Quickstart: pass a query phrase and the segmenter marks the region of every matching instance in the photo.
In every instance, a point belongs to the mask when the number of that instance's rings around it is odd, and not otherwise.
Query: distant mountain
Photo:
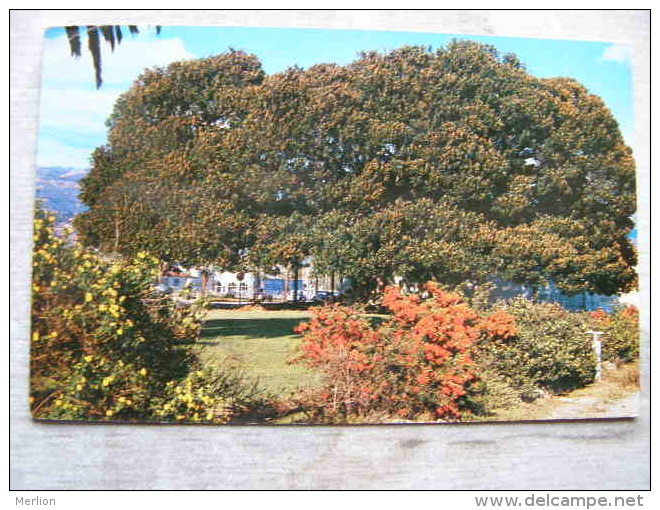
[[[87,170],[63,167],[36,167],[36,198],[44,201],[44,208],[54,213],[56,217],[56,224],[60,225],[69,224],[75,215],[86,210],[86,206],[78,199],[79,189],[79,180],[87,174]]]

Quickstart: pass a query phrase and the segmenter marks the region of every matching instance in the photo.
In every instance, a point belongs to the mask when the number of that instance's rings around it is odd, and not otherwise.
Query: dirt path
[[[611,418],[632,417],[637,415],[639,411],[639,401],[640,397],[638,385],[634,384],[634,373],[639,368],[635,365],[630,365],[623,368],[609,371],[605,373],[603,379],[585,388],[575,391],[564,397],[554,397],[551,410],[545,419],[574,419],[597,418]]]
[[[606,412],[611,415],[616,416],[635,416],[639,414],[640,400],[640,394],[638,390],[637,392],[614,403]]]
[[[595,396],[586,395],[575,397],[558,397],[556,406],[551,415],[547,418],[552,420],[561,419],[609,418],[632,417],[638,415],[639,399],[639,392],[636,391],[631,394],[617,399],[613,401],[603,400]]]

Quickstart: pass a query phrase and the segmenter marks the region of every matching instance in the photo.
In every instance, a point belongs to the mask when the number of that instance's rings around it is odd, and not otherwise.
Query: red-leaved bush
[[[402,419],[457,420],[467,412],[462,405],[468,386],[477,377],[471,353],[478,340],[488,337],[506,338],[515,335],[513,319],[502,311],[486,317],[479,316],[459,295],[442,290],[430,282],[425,287],[432,297],[423,300],[417,295],[403,295],[397,287],[385,288],[382,303],[392,314],[388,317],[372,317],[371,321],[382,320],[374,327],[369,318],[350,308],[338,306],[316,308],[310,321],[299,325],[295,331],[304,335],[299,355],[294,361],[321,370],[326,378],[326,385],[304,403],[319,420],[333,421],[382,419],[388,417]]]

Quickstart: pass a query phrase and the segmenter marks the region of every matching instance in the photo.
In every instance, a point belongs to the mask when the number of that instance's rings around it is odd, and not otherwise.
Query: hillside
[[[36,198],[44,201],[44,207],[56,215],[58,225],[68,224],[75,215],[87,209],[78,197],[79,191],[79,180],[86,174],[87,170],[62,167],[36,167]]]

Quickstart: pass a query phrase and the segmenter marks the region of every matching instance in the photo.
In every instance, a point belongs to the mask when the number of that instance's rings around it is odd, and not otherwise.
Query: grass
[[[264,311],[210,310],[200,339],[194,348],[204,364],[212,367],[221,368],[230,364],[238,367],[249,377],[256,378],[267,391],[283,397],[288,397],[300,387],[308,387],[320,384],[321,380],[320,375],[298,364],[290,364],[289,361],[295,356],[296,350],[301,341],[301,337],[293,332],[294,327],[309,317],[309,312],[297,310]]]

